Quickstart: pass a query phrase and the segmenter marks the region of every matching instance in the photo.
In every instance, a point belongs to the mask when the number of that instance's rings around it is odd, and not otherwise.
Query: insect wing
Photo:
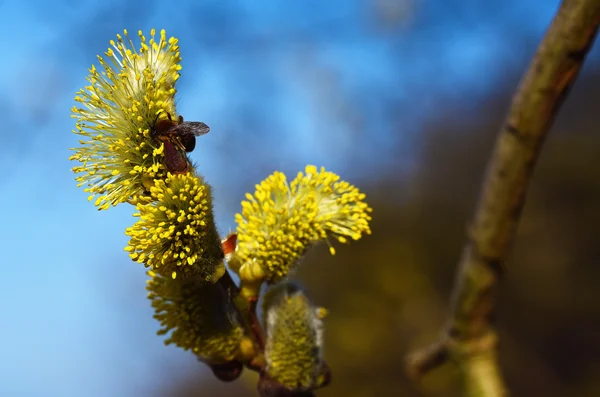
[[[205,123],[201,122],[183,122],[176,127],[177,133],[179,137],[182,144],[187,152],[191,152],[195,149],[196,143],[196,136],[206,135],[211,130]]]
[[[199,136],[207,134],[210,130],[210,127],[206,124],[202,122],[184,122],[178,126],[181,132],[181,134],[186,135],[190,134],[194,136]]]

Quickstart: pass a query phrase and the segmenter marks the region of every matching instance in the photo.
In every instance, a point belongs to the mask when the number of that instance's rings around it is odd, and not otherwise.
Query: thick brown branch
[[[482,188],[480,199],[468,232],[468,240],[463,250],[453,295],[452,312],[447,328],[433,348],[414,354],[408,364],[409,373],[417,376],[444,362],[447,356],[455,356],[462,364],[468,382],[476,382],[469,388],[480,392],[469,395],[491,396],[503,394],[502,380],[496,362],[496,335],[491,323],[495,305],[495,291],[502,268],[512,242],[524,202],[528,182],[545,137],[560,107],[576,77],[597,33],[600,16],[600,0],[564,0],[558,11],[517,91],[503,126],[499,133]],[[494,373],[496,393],[490,392],[490,387],[481,379],[484,373]]]

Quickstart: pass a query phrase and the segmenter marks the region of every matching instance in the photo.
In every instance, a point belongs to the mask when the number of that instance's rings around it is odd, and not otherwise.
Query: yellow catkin
[[[244,332],[237,319],[228,295],[222,290],[220,285],[208,283],[192,278],[185,279],[165,277],[149,271],[150,279],[147,283],[148,296],[155,311],[154,317],[160,322],[162,328],[158,331],[158,335],[168,335],[165,344],[174,344],[183,349],[192,351],[195,355],[207,363],[216,364],[228,362],[242,355],[240,348],[244,339]]]
[[[164,30],[160,32],[160,38],[155,42],[155,31],[152,29],[149,41],[139,32],[140,45],[136,48],[126,32],[115,41],[111,40],[111,47],[102,56],[98,56],[99,67],[91,66],[87,79],[89,84],[77,92],[75,99],[79,104],[71,109],[76,122],[74,133],[81,136],[80,146],[70,149],[75,152],[69,159],[80,163],[72,169],[77,175],[76,180],[99,209],[105,209],[123,202],[137,201],[137,197],[145,192],[148,179],[165,178],[167,171],[164,165],[162,145],[151,138],[151,130],[158,117],[167,117],[166,112],[175,115],[175,84],[179,76],[181,58],[177,39],[168,39]]]
[[[286,177],[282,172],[275,172],[258,185],[254,194],[248,194],[242,203],[242,212],[236,215],[238,242],[233,260],[241,264],[238,271],[243,281],[254,282],[264,280],[271,282],[276,282],[286,277],[294,268],[300,258],[311,244],[331,237],[344,244],[351,240],[358,240],[362,235],[370,233],[369,225],[371,209],[364,201],[365,195],[354,186],[345,181],[341,181],[339,176],[322,168],[318,170],[315,166],[307,166],[304,173],[300,172],[289,184]],[[336,253],[331,246],[331,254]]]
[[[158,274],[174,279],[181,273],[185,276],[191,274],[197,275],[206,280],[216,281],[219,277],[214,277],[215,273],[223,274],[223,261],[224,257],[221,247],[221,242],[214,221],[210,186],[199,176],[192,173],[173,175],[169,174],[165,180],[155,180],[154,186],[150,189],[151,200],[136,204],[138,221],[131,227],[125,230],[130,239],[126,248],[132,259],[149,267]]]

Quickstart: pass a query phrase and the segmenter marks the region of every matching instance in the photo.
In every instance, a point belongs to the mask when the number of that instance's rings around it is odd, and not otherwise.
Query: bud
[[[267,376],[263,374],[260,378],[257,386],[257,390],[260,397],[297,397],[297,394],[290,390],[286,387],[275,381]],[[313,396],[310,393],[309,396]]]
[[[264,298],[264,322],[266,326],[266,335],[265,356],[266,362],[264,386],[268,384],[271,389],[275,382],[294,392],[309,391],[324,386],[329,376],[329,370],[323,359],[323,325],[317,308],[313,306],[303,292],[296,286],[292,284],[285,284],[269,289]]]
[[[215,364],[209,365],[214,375],[220,380],[224,382],[230,382],[238,378],[241,374],[243,370],[243,365],[240,361],[234,360],[224,364]]]

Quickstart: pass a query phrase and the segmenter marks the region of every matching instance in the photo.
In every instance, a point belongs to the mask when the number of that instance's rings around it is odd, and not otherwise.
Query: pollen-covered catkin
[[[155,180],[154,185],[150,190],[151,198],[146,202],[141,202],[136,205],[138,221],[125,232],[131,237],[125,250],[129,252],[132,259],[149,267],[156,273],[166,277],[176,278],[179,273],[184,277],[191,275],[210,281],[216,281],[225,271],[223,263],[224,255],[221,248],[221,241],[214,222],[211,192],[210,186],[204,182],[203,178],[193,173],[170,175],[164,180]]]
[[[149,272],[150,278],[147,283],[148,296],[155,311],[154,317],[160,322],[162,328],[158,331],[158,335],[168,335],[165,344],[174,344],[186,350],[191,350],[197,357],[210,364],[223,364],[236,359],[240,354],[240,348],[244,332],[237,319],[236,314],[228,295],[222,288],[220,284],[213,284],[189,278],[181,278],[173,279],[161,276],[153,272]]]
[[[153,180],[165,178],[167,171],[164,165],[164,148],[162,144],[151,139],[151,129],[158,118],[166,118],[168,113],[175,116],[175,86],[181,67],[178,40],[174,38],[167,39],[166,32],[161,30],[159,42],[155,41],[153,29],[148,42],[142,31],[138,32],[140,40],[139,49],[135,46],[125,30],[124,36],[117,35],[117,42],[111,40],[111,46],[103,56],[97,56],[101,68],[91,67],[87,78],[89,85],[80,90],[75,98],[79,105],[72,108],[73,116],[76,120],[76,128],[73,132],[83,137],[70,159],[81,163],[73,168],[79,187],[84,186],[84,190],[99,209],[105,209],[123,202],[136,202],[139,195],[146,191],[144,185]]]
[[[354,186],[345,181],[341,181],[339,176],[322,168],[318,170],[316,166],[307,166],[304,173],[300,172],[289,184],[285,175],[277,171],[256,186],[255,194],[246,194],[246,200],[242,202],[242,213],[236,214],[237,232],[237,247],[231,261],[240,266],[231,270],[237,271],[243,281],[253,283],[265,281],[275,283],[287,277],[295,268],[299,260],[310,245],[319,241],[328,241],[331,253],[335,252],[329,241],[330,236],[342,243],[359,239],[365,234],[371,234],[369,225],[371,209],[364,200],[366,196]]]

